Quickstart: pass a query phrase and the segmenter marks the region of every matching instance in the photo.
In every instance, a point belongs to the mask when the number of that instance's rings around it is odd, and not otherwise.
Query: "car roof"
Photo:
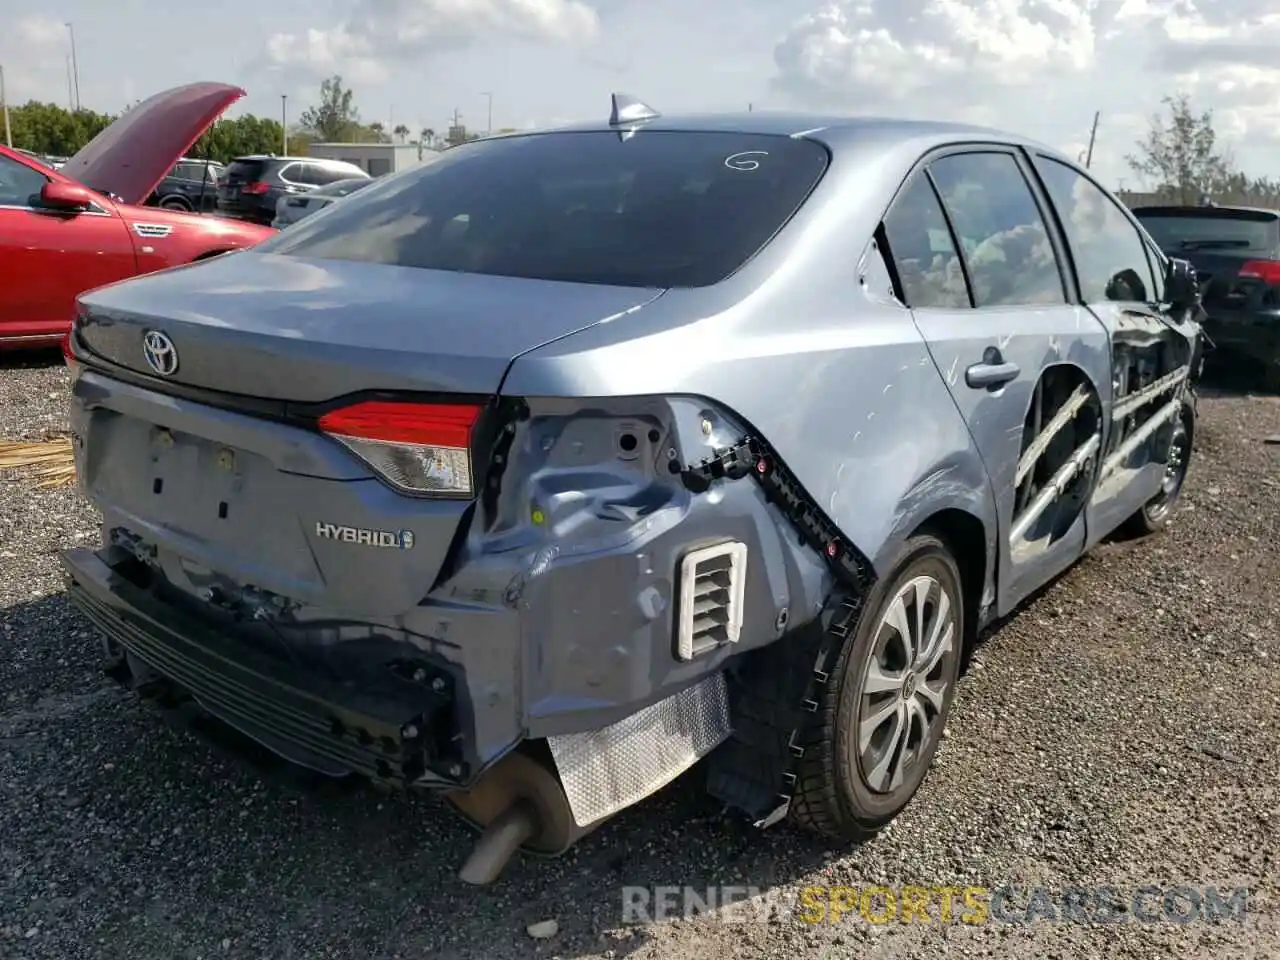
[[[264,154],[254,154],[234,157],[231,162],[250,161],[265,161],[285,163],[298,162],[308,162],[320,164],[332,164],[350,168],[361,169],[351,162],[334,159],[309,156],[283,156]]]
[[[631,127],[649,131],[714,132],[805,137],[823,142],[834,148],[853,142],[865,143],[868,139],[895,142],[910,141],[918,145],[934,142],[939,145],[967,139],[1021,145],[1059,155],[1059,151],[1040,142],[1002,130],[970,124],[936,120],[870,116],[845,116],[819,113],[776,111],[746,111],[661,116],[633,124],[610,125],[607,116],[600,120],[569,124],[544,130],[524,131],[498,135],[492,139],[544,133],[617,131]]]

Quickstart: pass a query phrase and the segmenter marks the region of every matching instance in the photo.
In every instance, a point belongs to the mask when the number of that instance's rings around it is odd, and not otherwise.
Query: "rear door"
[[[1082,301],[1107,330],[1112,352],[1110,377],[1114,386],[1107,413],[1108,428],[1098,484],[1089,503],[1089,543],[1106,535],[1160,492],[1166,474],[1161,445],[1170,416],[1176,416],[1192,358],[1185,331],[1170,315],[1163,296],[1163,276],[1156,274],[1145,238],[1130,214],[1085,172],[1060,159],[1037,154],[1034,164],[1054,207],[1070,248]]]
[[[71,322],[77,293],[133,275],[137,269],[135,250],[126,225],[107,203],[76,214],[40,208],[38,195],[50,178],[34,167],[0,154],[0,340],[46,338]]]
[[[954,148],[927,157],[899,195],[885,220],[885,232],[901,285],[917,324],[980,451],[996,493],[1001,535],[997,609],[1001,614],[1079,557],[1086,541],[1084,506],[1091,488],[1101,439],[1101,412],[1110,389],[1106,328],[1086,310],[1073,304],[1060,239],[1044,213],[1044,198],[1032,184],[1026,158],[1013,148],[994,145]]]

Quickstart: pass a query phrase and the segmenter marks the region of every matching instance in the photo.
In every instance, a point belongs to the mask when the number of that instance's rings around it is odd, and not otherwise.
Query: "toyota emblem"
[[[146,333],[143,339],[143,350],[146,361],[154,372],[162,376],[171,376],[178,370],[178,355],[174,344],[167,335],[159,331],[151,330]]]

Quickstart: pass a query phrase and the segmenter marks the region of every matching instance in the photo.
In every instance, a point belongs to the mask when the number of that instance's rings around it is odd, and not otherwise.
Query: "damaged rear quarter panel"
[[[539,737],[600,727],[704,677],[734,654],[773,642],[784,633],[790,616],[813,617],[830,587],[830,573],[750,480],[722,484],[694,495],[670,468],[671,460],[698,459],[739,439],[743,429],[714,405],[699,397],[627,397],[577,400],[532,398],[507,451],[499,495],[479,503],[453,574],[433,592],[434,596],[466,595],[481,587],[518,613],[521,638],[515,679],[528,736]],[[733,538],[747,545],[744,627],[739,640],[685,663],[674,657],[679,567],[687,550]]]
[[[922,522],[943,508],[964,511],[983,523],[988,579],[996,529],[990,484],[968,432],[907,310],[889,296],[883,268],[874,269],[878,256],[860,261],[884,206],[876,197],[875,175],[827,184],[821,190],[855,192],[848,205],[821,202],[802,211],[778,239],[740,273],[715,287],[672,290],[622,322],[601,324],[517,358],[504,382],[503,395],[527,398],[551,397],[608,398],[622,411],[634,396],[699,396],[739,419],[743,431],[765,439],[805,487],[811,498],[883,575],[902,541]],[[721,482],[726,503],[703,520],[695,510],[709,494],[688,496],[689,525],[678,530],[681,539],[734,535],[740,518],[734,505],[755,486],[748,481]],[[635,572],[644,550],[637,549],[609,575],[616,589]],[[594,569],[583,569],[581,589],[592,591]],[[680,451],[687,466],[699,460]]]

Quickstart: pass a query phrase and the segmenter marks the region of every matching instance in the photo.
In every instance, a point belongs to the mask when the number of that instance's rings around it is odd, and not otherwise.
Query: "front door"
[[[15,342],[61,335],[73,318],[75,297],[86,290],[133,275],[138,270],[133,245],[126,225],[114,211],[102,206],[76,214],[40,208],[39,193],[49,178],[33,167],[0,154],[0,289],[0,339]]]
[[[1089,503],[1089,545],[1116,528],[1160,493],[1166,478],[1166,461],[1173,421],[1181,414],[1181,400],[1191,370],[1192,348],[1186,329],[1174,320],[1163,305],[1163,262],[1154,270],[1152,260],[1158,258],[1127,213],[1082,171],[1060,160],[1038,155],[1034,165],[1057,212],[1074,257],[1082,301],[1106,328],[1112,343],[1114,396],[1110,407],[1099,481]]]
[[[1059,239],[1046,228],[1042,197],[1028,180],[1026,159],[1013,149],[994,145],[953,149],[929,157],[897,198],[884,223],[890,251],[915,320],[985,463],[996,496],[1000,529],[996,613],[1005,614],[1024,597],[1078,559],[1087,541],[1085,506],[1091,491],[1103,440],[1102,416],[1110,395],[1107,330],[1087,309],[1072,304]]]

